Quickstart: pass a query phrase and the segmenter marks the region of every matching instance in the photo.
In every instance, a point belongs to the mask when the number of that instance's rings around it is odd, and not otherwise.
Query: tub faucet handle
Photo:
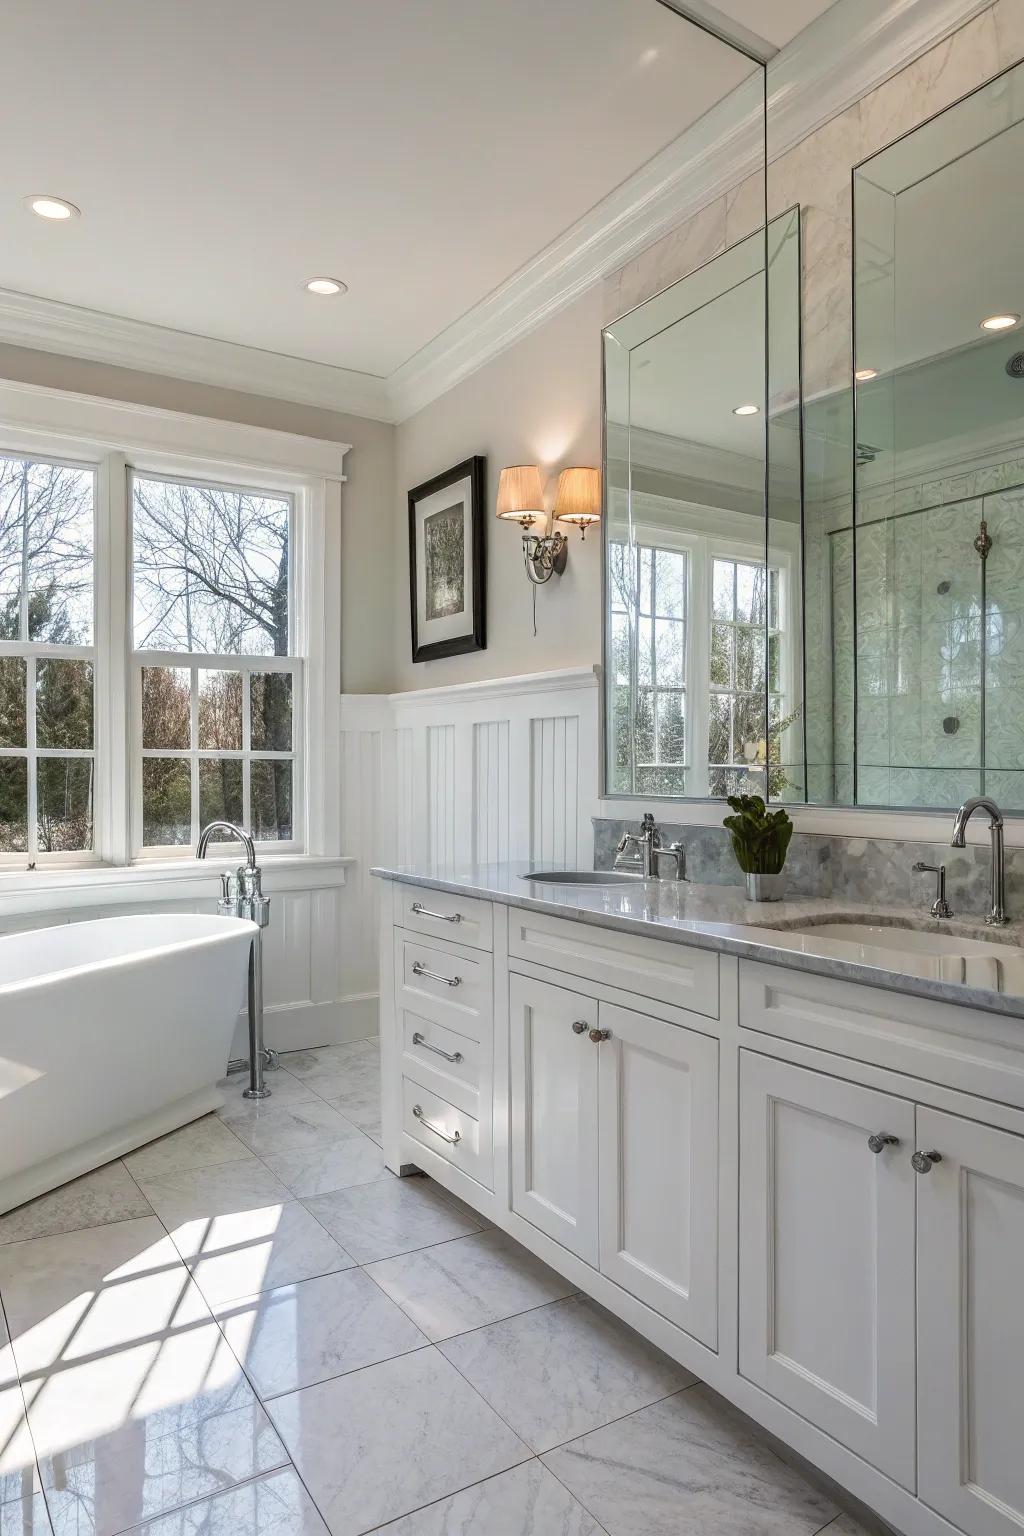
[[[221,874],[221,897],[218,903],[218,914],[223,915],[237,917],[239,913],[238,888],[236,877],[225,872]]]

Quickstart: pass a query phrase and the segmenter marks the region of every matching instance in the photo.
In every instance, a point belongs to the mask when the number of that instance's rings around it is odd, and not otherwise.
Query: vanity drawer
[[[520,909],[509,908],[509,949],[510,955],[713,1018],[719,1017],[719,956],[714,952],[701,950],[665,940],[650,939],[573,920],[557,918]]]
[[[489,951],[493,949],[493,924],[491,903],[477,898],[396,883],[395,892],[394,923],[398,926],[435,938],[443,938],[471,947]]]
[[[399,1007],[422,1014],[462,1035],[478,1041],[492,1029],[492,961],[490,956],[458,945],[428,941],[415,934],[396,930],[396,987]]]
[[[488,1137],[481,1135],[481,1127],[477,1119],[456,1108],[439,1095],[406,1077],[403,1081],[403,1129],[408,1136],[488,1188],[492,1187],[490,1167],[491,1149]]]
[[[481,1047],[478,1042],[424,1016],[411,1009],[401,1009],[402,1027],[403,1071],[416,1081],[432,1084],[441,1092],[447,1094],[465,1109],[478,1114],[476,1103],[481,1084]]]

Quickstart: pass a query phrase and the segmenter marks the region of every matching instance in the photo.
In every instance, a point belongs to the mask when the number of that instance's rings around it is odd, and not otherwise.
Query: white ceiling
[[[294,0],[286,7],[241,0],[178,0],[166,5],[113,0],[85,6],[78,0],[7,0],[4,13],[5,88],[0,99],[0,288],[385,377],[494,289],[704,113],[749,72],[746,62],[653,0]],[[828,6],[831,0],[775,0],[766,19],[762,0],[729,0],[720,7],[779,46]],[[53,226],[25,211],[20,199],[39,191],[68,198],[84,210],[81,220]],[[318,300],[303,292],[304,279],[327,272],[351,285],[345,298]]]

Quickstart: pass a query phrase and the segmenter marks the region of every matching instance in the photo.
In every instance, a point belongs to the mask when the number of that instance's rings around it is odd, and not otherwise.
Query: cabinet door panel
[[[598,1049],[588,1035],[598,1025],[597,1001],[560,987],[515,975],[510,978],[510,1068],[513,1210],[595,1267],[598,1259],[597,1087]]]
[[[908,1488],[915,1484],[915,1238],[915,1177],[909,1161],[914,1139],[913,1103],[743,1050],[740,1077],[740,1373]],[[897,1136],[900,1143],[874,1155],[867,1142],[874,1132]]]
[[[603,1273],[713,1349],[717,1348],[718,1188],[718,1044],[713,1038],[603,1002],[599,1008],[601,1030],[609,1030],[609,1038],[600,1044],[599,1169],[600,1193],[600,1266]]]
[[[918,1305],[920,1420],[920,1495],[928,1504],[972,1536],[1020,1536],[1024,1517],[1024,1138],[930,1109],[918,1109],[918,1147],[939,1152],[943,1160],[918,1179]]]

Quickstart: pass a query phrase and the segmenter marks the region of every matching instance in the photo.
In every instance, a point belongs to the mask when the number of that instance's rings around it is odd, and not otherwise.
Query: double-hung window
[[[96,478],[92,467],[35,458],[0,455],[0,862],[29,863],[89,859],[94,847],[95,740],[94,570]]]
[[[262,853],[337,855],[340,836],[336,789],[340,740],[340,622],[337,599],[343,445],[235,424],[0,383],[0,870],[12,875],[63,865],[121,867],[144,862],[148,881],[179,876],[155,866],[191,856],[203,825],[222,819],[250,829]]]
[[[131,477],[132,574],[133,805],[135,850],[146,854],[196,842],[201,827],[217,818],[251,828],[257,842],[294,845],[301,781],[296,750],[302,694],[302,667],[294,646],[293,543],[294,510],[292,497],[230,486],[133,473]]]

